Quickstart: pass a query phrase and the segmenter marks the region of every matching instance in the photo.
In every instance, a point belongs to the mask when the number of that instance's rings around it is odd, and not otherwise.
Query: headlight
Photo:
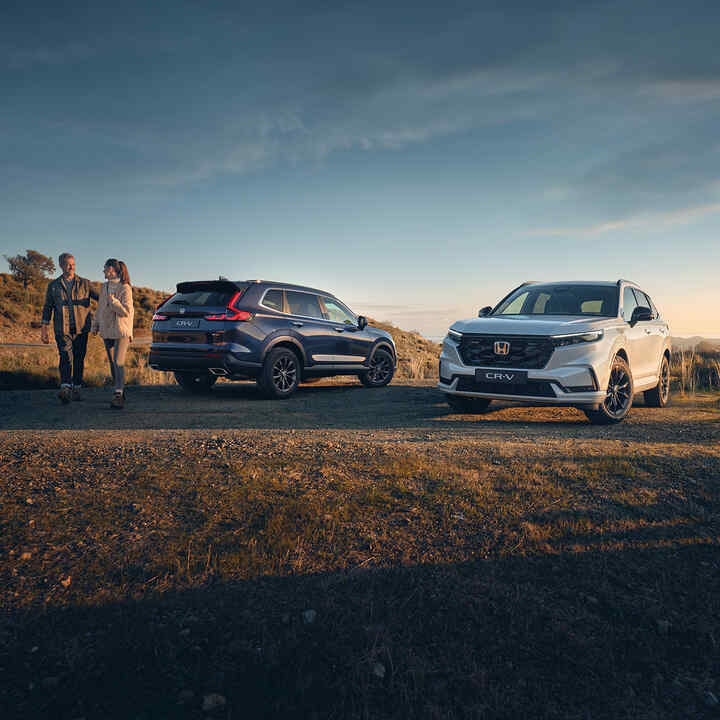
[[[456,342],[460,342],[462,339],[462,333],[449,329],[448,332],[448,337]]]
[[[553,342],[556,347],[560,347],[599,341],[604,335],[604,330],[599,330],[580,334],[575,334],[559,336],[553,336]]]

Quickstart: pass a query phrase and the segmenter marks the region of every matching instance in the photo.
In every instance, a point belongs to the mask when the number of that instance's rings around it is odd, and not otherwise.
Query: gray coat
[[[61,276],[51,281],[48,286],[42,313],[42,323],[48,325],[53,317],[53,326],[55,335],[70,335],[70,312],[74,314],[76,333],[86,333],[90,331],[92,320],[92,314],[90,310],[90,299],[98,300],[98,294],[92,287],[89,280],[75,275],[71,298],[69,299]]]

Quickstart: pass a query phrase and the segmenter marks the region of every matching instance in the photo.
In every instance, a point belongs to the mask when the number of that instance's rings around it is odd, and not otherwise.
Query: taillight
[[[241,296],[242,292],[237,292],[229,302],[225,312],[221,314],[204,315],[206,320],[217,321],[248,321],[252,317],[251,313],[246,311],[237,309],[234,304]]]

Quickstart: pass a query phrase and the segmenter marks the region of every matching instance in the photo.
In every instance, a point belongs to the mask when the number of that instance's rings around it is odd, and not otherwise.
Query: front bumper
[[[556,350],[544,369],[469,366],[464,364],[454,341],[445,339],[440,357],[438,389],[447,394],[540,404],[584,406],[596,406],[605,400],[606,392],[600,388],[598,377],[603,375],[602,370],[604,350],[595,343],[586,348],[576,347]],[[481,382],[476,381],[476,370],[511,372],[515,370],[527,373],[527,382],[521,385]]]

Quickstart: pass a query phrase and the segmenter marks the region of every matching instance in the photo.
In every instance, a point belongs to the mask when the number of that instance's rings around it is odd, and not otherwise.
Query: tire
[[[644,397],[645,405],[649,407],[662,408],[668,404],[670,393],[670,368],[668,358],[664,355],[661,363],[659,379],[657,386],[644,392]]]
[[[203,394],[209,392],[217,381],[218,377],[210,374],[201,374],[189,372],[173,372],[178,383],[184,390],[194,394]]]
[[[268,398],[275,399],[285,399],[290,397],[298,387],[301,374],[301,364],[297,355],[291,350],[285,347],[279,347],[272,350],[265,359],[261,376],[258,380],[258,386]]]
[[[598,409],[583,411],[591,423],[601,425],[618,423],[625,419],[631,409],[634,395],[634,387],[630,368],[626,360],[620,356],[616,356],[613,360],[605,399]]]
[[[446,394],[446,399],[450,408],[456,412],[466,414],[480,414],[486,411],[493,400],[486,398],[474,398],[463,396]]]
[[[394,373],[394,359],[390,352],[381,348],[375,351],[370,360],[369,370],[358,375],[359,380],[367,387],[374,388],[386,386],[392,380]]]

